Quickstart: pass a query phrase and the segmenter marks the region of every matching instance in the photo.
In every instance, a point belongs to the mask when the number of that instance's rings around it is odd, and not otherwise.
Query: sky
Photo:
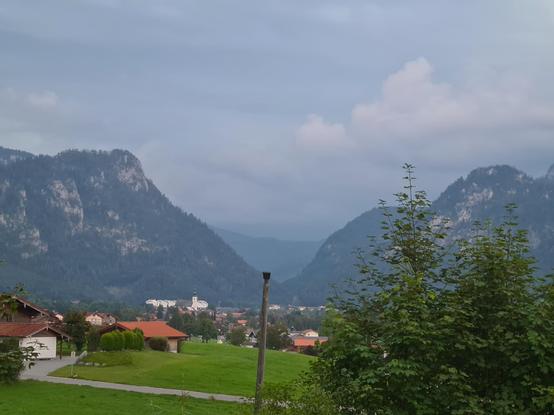
[[[148,177],[176,204],[210,224],[247,234],[302,240],[320,240],[401,188],[402,163],[416,164],[419,185],[434,199],[449,184],[477,167],[508,163],[534,176],[543,175],[554,160],[554,2],[550,0],[418,0],[316,0],[243,0],[239,1],[137,0],[3,0],[0,4],[0,145],[37,153],[54,154],[65,149],[128,149],[138,156]]]

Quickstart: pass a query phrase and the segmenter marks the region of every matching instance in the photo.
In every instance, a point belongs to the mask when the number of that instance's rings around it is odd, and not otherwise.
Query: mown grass
[[[150,351],[136,352],[122,352],[132,354],[132,364],[126,365],[99,367],[79,366],[74,367],[74,374],[79,378],[119,383],[180,389],[251,397],[254,393],[257,362],[257,349],[242,348],[223,344],[184,343],[180,354]],[[270,383],[281,383],[288,382],[298,377],[303,371],[307,370],[313,358],[300,354],[268,351],[266,355],[266,369],[265,382]],[[53,376],[69,377],[71,372],[68,366],[52,373]],[[96,355],[105,354],[101,352]]]
[[[63,385],[32,381],[26,381],[11,385],[0,385],[0,413],[14,415],[102,415],[106,414],[133,415],[139,414],[144,415],[245,415],[251,413],[250,406],[217,401],[188,398],[183,399],[176,396],[164,396],[100,389],[84,386]]]
[[[97,363],[102,364],[106,366],[124,366],[133,364],[133,354],[128,351],[124,351],[120,352],[111,352],[93,353],[89,355],[82,359],[82,362],[89,363]]]

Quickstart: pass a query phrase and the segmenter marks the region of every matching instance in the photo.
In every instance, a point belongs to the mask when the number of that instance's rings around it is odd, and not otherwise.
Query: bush
[[[131,331],[125,331],[121,334],[123,334],[124,344],[124,349],[129,350],[134,350],[136,346],[136,334]]]
[[[153,337],[148,342],[149,346],[152,350],[163,351],[167,351],[169,346],[168,345],[168,339],[165,337]]]
[[[100,333],[98,329],[96,328],[91,328],[87,334],[86,339],[87,347],[87,351],[89,352],[93,352],[98,350],[100,343]]]
[[[20,348],[19,345],[19,340],[10,338],[8,339],[0,339],[0,384],[5,383],[13,383],[17,381],[21,372],[25,369],[26,362],[28,362],[29,367],[33,365],[33,361],[37,358],[38,355],[32,347]]]
[[[136,334],[135,341],[135,350],[136,350],[140,351],[144,349],[144,335],[141,329],[136,328],[132,331]]]
[[[122,332],[118,331],[114,331],[113,333],[114,337],[114,350],[116,351],[120,351],[124,349],[125,347],[125,338]]]
[[[246,342],[245,331],[244,327],[240,326],[238,326],[234,328],[227,334],[227,341],[233,345],[238,346],[240,346]]]

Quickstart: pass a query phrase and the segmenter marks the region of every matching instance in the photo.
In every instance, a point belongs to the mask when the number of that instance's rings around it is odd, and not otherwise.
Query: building
[[[13,297],[17,304],[15,312],[10,318],[10,322],[33,323],[47,323],[53,326],[58,326],[62,323],[55,314],[25,299],[18,297]]]
[[[161,306],[165,309],[172,307],[175,307],[177,303],[177,300],[163,300],[153,299],[149,299],[144,302],[148,305],[152,305],[152,306],[157,309],[160,305]]]
[[[19,347],[33,347],[34,351],[38,354],[37,359],[51,359],[56,358],[59,349],[61,354],[61,346],[58,347],[62,340],[68,340],[71,338],[58,328],[47,323],[4,322],[6,323],[0,323],[0,338],[15,338],[19,339]]]
[[[319,334],[316,330],[310,329],[300,331],[292,331],[289,336],[292,342],[291,349],[295,351],[300,352],[310,347],[314,347],[319,344],[322,344],[328,341],[328,337],[319,336]]]
[[[185,301],[185,306],[188,311],[195,312],[199,312],[207,310],[209,305],[207,301],[199,299],[199,298],[195,291],[192,297],[190,303],[189,301]]]
[[[96,312],[92,313],[87,313],[85,317],[86,321],[93,326],[103,326],[110,325],[116,323],[116,318],[112,315],[108,313],[103,313]]]
[[[169,326],[166,322],[160,321],[128,321],[126,322],[117,322],[101,330],[101,334],[115,330],[122,331],[131,331],[135,329],[140,329],[143,333],[145,341],[145,345],[148,345],[149,340],[154,337],[164,337],[168,339],[169,352],[178,352],[180,343],[188,339],[188,335]]]

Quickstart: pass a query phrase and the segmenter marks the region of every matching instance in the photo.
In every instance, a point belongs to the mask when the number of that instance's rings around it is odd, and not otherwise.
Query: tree
[[[88,332],[86,336],[87,352],[92,352],[97,351],[100,345],[100,340],[101,336],[99,331],[96,327],[91,327]]]
[[[474,235],[453,245],[445,242],[448,220],[434,216],[424,192],[415,191],[412,166],[406,165],[406,185],[404,191],[396,195],[398,206],[393,214],[383,203],[383,238],[372,238],[372,256],[360,256],[360,279],[352,282],[349,288],[332,299],[325,323],[330,339],[322,348],[321,357],[315,362],[311,379],[328,394],[343,414],[494,414],[499,415],[517,413],[534,415],[554,413],[554,371],[553,283],[545,284],[534,276],[533,260],[528,257],[528,242],[524,232],[517,231],[512,207],[508,207],[508,219],[498,227],[479,226]]]
[[[33,366],[38,354],[33,347],[19,347],[19,339],[11,338],[0,338],[0,383],[13,383],[17,381],[21,372],[27,367]],[[18,304],[15,297],[23,294],[24,290],[21,286],[16,286],[12,293],[0,293],[0,320],[11,321],[17,309]]]
[[[246,340],[245,335],[245,331],[244,327],[240,326],[235,326],[231,331],[227,333],[226,340],[233,345],[238,346],[240,346],[244,344]]]
[[[64,317],[64,324],[65,330],[72,338],[78,352],[82,351],[84,345],[86,341],[86,334],[90,326],[88,322],[85,319],[84,313],[76,311],[69,311]]]
[[[218,333],[212,320],[208,318],[199,319],[199,325],[198,329],[200,334],[202,338],[202,342],[207,342],[211,339],[216,339]]]
[[[280,323],[272,325],[269,325],[267,329],[266,344],[267,349],[282,350],[288,347],[291,343],[287,327]],[[259,339],[259,333],[258,336]]]

